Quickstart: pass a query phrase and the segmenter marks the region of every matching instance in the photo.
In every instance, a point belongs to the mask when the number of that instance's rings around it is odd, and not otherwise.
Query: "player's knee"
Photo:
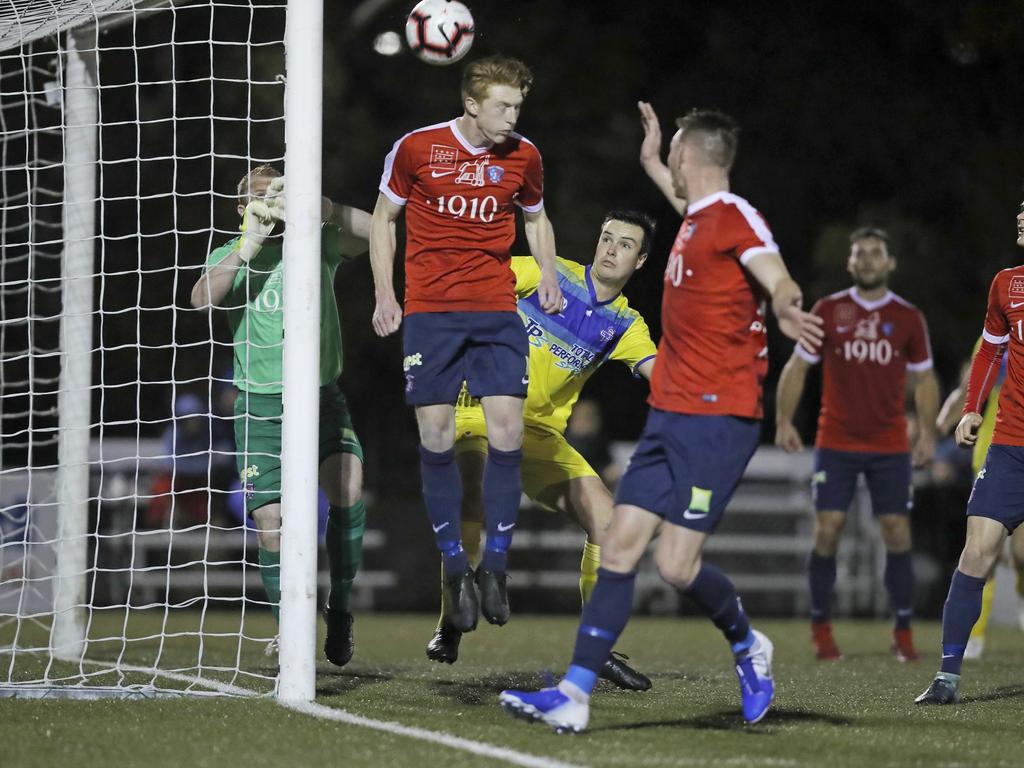
[[[680,561],[665,557],[656,557],[656,564],[659,574],[663,581],[680,590],[686,590],[696,578],[700,568],[700,561]]]
[[[513,451],[521,448],[523,439],[523,426],[521,420],[511,419],[496,419],[494,425],[488,422],[488,441],[491,446],[502,451]]]
[[[427,424],[421,423],[419,427],[420,441],[423,447],[432,452],[441,453],[452,448],[454,444],[454,421],[450,424],[436,423],[432,422]]]
[[[959,563],[959,570],[967,575],[982,578],[986,577],[994,565],[1000,549],[990,547],[984,542],[976,538],[968,537],[961,555]]]
[[[816,517],[814,529],[814,548],[819,554],[828,556],[833,555],[837,552],[843,526],[843,520],[827,514],[820,514]]]
[[[880,519],[880,526],[882,537],[886,547],[889,551],[900,552],[909,550],[911,546],[911,532],[908,518],[900,516],[892,519]]]

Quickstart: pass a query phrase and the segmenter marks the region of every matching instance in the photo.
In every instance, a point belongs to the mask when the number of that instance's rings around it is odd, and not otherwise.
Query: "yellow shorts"
[[[521,473],[523,490],[533,501],[538,501],[544,490],[554,485],[578,478],[598,475],[580,453],[570,445],[563,435],[547,428],[526,424],[524,428],[523,445],[523,459]],[[458,408],[456,412],[455,454],[471,451],[486,455],[488,447],[486,426],[482,411]]]

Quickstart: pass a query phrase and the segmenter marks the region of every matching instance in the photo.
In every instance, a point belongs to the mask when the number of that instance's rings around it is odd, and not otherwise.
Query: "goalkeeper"
[[[564,437],[567,421],[586,381],[605,361],[616,360],[626,364],[636,377],[651,378],[656,350],[643,317],[630,306],[621,291],[637,269],[644,265],[655,229],[655,220],[638,211],[613,210],[604,217],[592,263],[586,266],[560,257],[556,261],[557,277],[563,298],[562,312],[552,316],[543,311],[537,291],[542,273],[533,258],[513,257],[510,263],[516,278],[517,307],[529,339],[529,387],[524,409],[522,487],[527,495],[546,509],[562,511],[576,520],[588,535],[581,563],[580,589],[583,602],[588,602],[596,582],[602,542],[613,513],[613,498],[595,471]],[[463,546],[472,564],[479,558],[488,444],[483,409],[463,388],[456,410],[455,452],[463,485],[462,526]],[[425,652],[431,660],[452,664],[457,660],[462,634],[447,617],[449,608],[442,589],[442,616]],[[645,690],[651,686],[650,680],[626,664],[622,654],[613,654],[601,670],[601,677],[624,689]]]
[[[284,216],[284,178],[274,166],[262,165],[252,170],[238,183],[238,214],[242,216],[241,235],[210,253],[203,273],[191,292],[191,304],[197,309],[225,309],[233,338],[234,382],[240,391],[235,406],[234,431],[238,466],[246,498],[246,507],[258,530],[260,574],[276,619],[280,597],[282,354],[283,333],[281,232]],[[363,456],[338,379],[342,371],[343,359],[340,321],[333,285],[340,262],[367,252],[370,217],[366,212],[322,199],[319,472],[320,483],[330,504],[326,535],[331,587],[324,613],[327,629],[324,651],[328,660],[339,667],[350,661],[354,650],[350,604],[351,585],[361,562],[366,513],[361,499]]]

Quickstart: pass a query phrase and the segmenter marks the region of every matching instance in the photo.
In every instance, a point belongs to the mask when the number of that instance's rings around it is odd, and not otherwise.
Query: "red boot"
[[[827,622],[823,623],[812,622],[812,639],[815,647],[816,657],[819,661],[838,661],[843,657],[833,638],[831,624]]]

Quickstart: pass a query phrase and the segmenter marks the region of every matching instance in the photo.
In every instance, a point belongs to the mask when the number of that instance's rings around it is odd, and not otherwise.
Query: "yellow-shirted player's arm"
[[[511,257],[510,265],[516,279],[515,291],[517,298],[523,298],[533,293],[538,287],[541,277],[541,270],[538,264],[532,257],[520,256]]]
[[[653,368],[654,359],[657,353],[656,346],[651,338],[649,329],[641,315],[637,314],[635,318],[610,355],[610,359],[621,361],[629,366],[634,376],[643,377],[649,379]]]

